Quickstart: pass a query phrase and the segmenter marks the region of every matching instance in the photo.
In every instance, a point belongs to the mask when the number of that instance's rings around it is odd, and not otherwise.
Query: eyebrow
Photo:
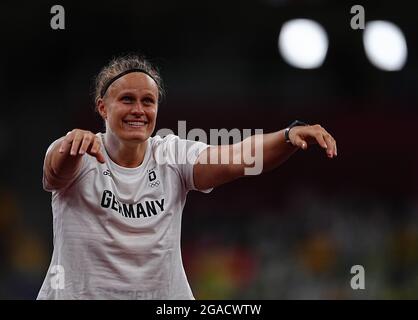
[[[135,94],[138,92],[134,89],[123,89],[116,95],[121,96],[119,95],[130,94]],[[145,89],[145,92],[140,94],[143,95],[151,95],[151,96],[156,98],[156,95],[151,90]]]

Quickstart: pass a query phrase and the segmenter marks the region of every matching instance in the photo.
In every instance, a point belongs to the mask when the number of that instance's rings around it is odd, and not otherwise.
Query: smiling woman
[[[37,299],[193,299],[182,263],[180,248],[181,215],[187,192],[195,188],[193,180],[193,165],[201,151],[208,147],[205,143],[184,140],[172,135],[163,138],[151,136],[155,128],[159,102],[163,95],[162,81],[156,69],[144,59],[136,56],[118,57],[99,73],[96,82],[95,106],[105,123],[106,132],[95,134],[87,130],[75,129],[51,144],[47,151],[44,163],[43,185],[45,190],[52,192],[52,207],[54,218],[54,251],[49,269]],[[55,286],[57,265],[65,272],[64,286]],[[163,154],[167,157],[180,160],[169,164],[157,162],[155,154]]]
[[[121,140],[134,148],[140,146],[142,158],[145,153],[144,143],[150,137],[155,128],[157,113],[158,90],[154,80],[142,72],[133,71],[112,83],[107,92],[103,97],[98,99],[96,105],[98,111],[106,123],[106,132],[105,139],[107,144],[116,148],[110,148],[108,152],[119,150],[118,145]],[[120,157],[116,154],[109,153],[111,158],[120,165],[130,167],[136,167],[140,163],[125,163],[129,159],[128,155]],[[131,154],[130,150],[126,150]]]
[[[293,125],[286,130],[250,137],[233,145],[210,146],[205,143],[182,139],[172,134],[165,137],[151,136],[155,128],[159,102],[163,94],[162,82],[157,70],[144,59],[136,56],[116,58],[98,74],[96,85],[95,107],[105,122],[106,132],[95,134],[87,130],[75,129],[52,143],[46,152],[43,171],[43,188],[52,193],[52,208],[54,219],[54,249],[49,269],[37,299],[194,299],[183,267],[180,247],[181,219],[188,192],[194,189],[208,193],[215,187],[243,176],[246,168],[254,165],[246,161],[254,150],[260,150],[264,171],[277,167],[299,148],[305,149],[311,144],[318,144],[325,149],[329,158],[336,156],[336,142],[321,126]],[[61,270],[60,286],[56,285],[57,277],[56,270]],[[218,154],[223,159],[230,154],[229,162],[219,162]]]

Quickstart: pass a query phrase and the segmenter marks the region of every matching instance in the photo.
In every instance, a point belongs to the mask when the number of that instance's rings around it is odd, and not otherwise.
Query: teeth
[[[129,126],[138,127],[145,125],[145,123],[143,122],[138,121],[132,122],[128,121],[126,122]]]

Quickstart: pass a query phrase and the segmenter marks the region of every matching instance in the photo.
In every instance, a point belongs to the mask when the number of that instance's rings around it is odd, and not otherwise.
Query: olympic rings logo
[[[153,188],[156,187],[158,187],[160,185],[160,181],[158,180],[156,181],[154,181],[150,183],[149,182],[149,186]]]

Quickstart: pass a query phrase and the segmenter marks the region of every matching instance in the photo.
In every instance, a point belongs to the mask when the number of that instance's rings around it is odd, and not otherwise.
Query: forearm
[[[293,155],[299,148],[292,145],[293,144],[285,142],[284,130],[282,130],[273,133],[265,134],[263,138],[263,152],[264,156],[263,161],[263,172],[271,170],[279,166]]]
[[[194,172],[195,184],[198,189],[204,189],[217,186],[234,180],[240,177],[254,175],[271,170],[277,167],[285,161],[300,148],[306,150],[310,144],[318,144],[325,149],[329,159],[337,155],[336,143],[333,137],[324,129],[318,125],[312,126],[296,126],[289,131],[290,144],[285,141],[284,129],[279,131],[267,134],[257,134],[247,138],[240,142],[232,145],[224,145],[216,147],[211,147],[201,153],[197,162],[194,167]]]
[[[239,156],[241,159],[242,168],[241,169],[242,174],[245,175],[245,169],[259,165],[260,169],[258,173],[269,171],[277,167],[285,161],[299,149],[290,143],[286,143],[284,135],[284,129],[276,132],[265,134],[254,135],[243,140],[240,145],[235,147],[236,148],[235,157]],[[252,163],[249,163],[248,159],[252,159]]]

